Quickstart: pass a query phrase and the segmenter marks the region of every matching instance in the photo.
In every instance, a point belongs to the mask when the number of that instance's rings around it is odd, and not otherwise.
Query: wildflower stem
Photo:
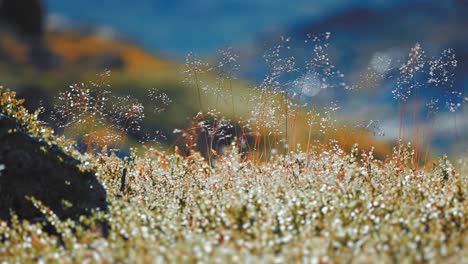
[[[235,107],[234,100],[233,87],[231,77],[228,80],[230,92],[231,94],[232,114],[232,117],[234,121],[234,133],[235,137],[238,137],[237,128],[235,120],[236,120]]]
[[[201,98],[201,93],[200,89],[199,82],[198,74],[196,70],[194,70],[195,85],[196,85],[198,96],[199,107],[199,111],[203,111],[202,103]]]

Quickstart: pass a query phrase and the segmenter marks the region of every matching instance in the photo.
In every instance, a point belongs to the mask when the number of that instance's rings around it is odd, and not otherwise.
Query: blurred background
[[[112,71],[110,81],[112,93],[120,95],[131,95],[140,100],[146,109],[156,108],[147,91],[152,88],[168,95],[171,101],[162,112],[157,109],[145,117],[144,131],[162,136],[167,143],[174,140],[173,129],[186,127],[189,118],[198,111],[195,91],[190,83],[183,83],[185,57],[190,51],[203,61],[215,63],[219,56],[218,50],[230,46],[238,53],[239,70],[236,74],[234,88],[238,97],[249,96],[252,88],[262,82],[268,69],[262,57],[264,53],[279,42],[285,42],[286,55],[305,62],[311,53],[310,36],[327,36],[327,55],[337,71],[337,82],[344,85],[331,85],[324,89],[314,80],[308,82],[309,89],[301,101],[313,106],[323,106],[336,101],[340,107],[339,121],[348,124],[368,124],[372,120],[379,120],[379,141],[394,140],[398,137],[398,101],[393,98],[399,67],[406,61],[411,48],[420,43],[428,60],[439,57],[445,49],[453,49],[456,55],[457,67],[453,69],[453,84],[429,89],[421,89],[419,96],[428,98],[443,97],[448,93],[458,95],[452,101],[459,105],[454,114],[446,109],[444,102],[440,101],[440,113],[435,117],[433,136],[434,151],[466,155],[468,148],[468,119],[463,105],[466,101],[466,88],[468,84],[468,0],[394,0],[316,0],[251,0],[247,1],[229,0],[184,0],[176,1],[158,0],[122,1],[106,0],[95,1],[29,0],[0,0],[0,84],[17,91],[31,110],[44,106],[46,122],[48,111],[52,111],[57,103],[59,92],[64,91],[72,84],[90,80],[107,68]],[[216,77],[208,74],[203,81],[208,84],[216,82]],[[283,87],[292,94],[298,88],[292,83]],[[230,113],[230,106],[216,104],[218,110]],[[428,113],[421,111],[421,123],[433,121],[424,118]],[[217,101],[212,95],[204,95],[204,100],[212,102]],[[143,136],[136,132],[134,139]]]

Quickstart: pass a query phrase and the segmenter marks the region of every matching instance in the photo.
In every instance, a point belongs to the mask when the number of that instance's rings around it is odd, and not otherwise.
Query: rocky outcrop
[[[2,44],[0,39],[0,59],[7,62],[20,65],[26,62],[32,65],[37,69],[42,70],[46,70],[60,66],[60,59],[49,51],[44,42],[44,18],[45,14],[42,0],[0,0],[0,34],[7,36],[10,41]],[[22,48],[17,49],[15,43]],[[5,49],[5,44],[7,47],[6,51],[1,48]]]
[[[36,37],[40,37],[43,32],[43,9],[41,0],[2,0],[0,3],[0,20],[1,24],[9,27],[13,30],[19,33],[27,36]]]
[[[92,171],[81,171],[77,166],[80,162],[62,151],[58,146],[49,144],[40,138],[29,135],[16,119],[0,114],[0,219],[10,219],[10,210],[14,211],[20,218],[30,220],[39,219],[43,216],[26,197],[32,196],[47,206],[61,219],[76,219],[81,215],[90,213],[92,209],[107,210],[106,191],[96,178]]]

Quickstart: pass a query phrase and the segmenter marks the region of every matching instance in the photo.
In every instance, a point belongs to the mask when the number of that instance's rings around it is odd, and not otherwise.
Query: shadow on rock
[[[31,196],[35,198],[51,209],[60,219],[78,219],[80,215],[89,215],[93,209],[103,211],[107,211],[106,190],[97,179],[92,171],[81,171],[77,166],[81,162],[65,153],[56,145],[51,146],[41,138],[34,137],[26,133],[16,119],[0,114],[0,219],[8,220],[10,216],[10,210],[14,211],[20,218],[32,221],[44,217],[26,197]],[[104,236],[107,232],[107,224],[101,222]]]

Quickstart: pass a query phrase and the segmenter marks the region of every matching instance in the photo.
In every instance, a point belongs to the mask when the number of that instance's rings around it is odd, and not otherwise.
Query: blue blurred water
[[[357,6],[379,9],[389,7],[402,0],[324,0],[320,1],[304,0],[188,0],[97,0],[64,1],[60,0],[45,0],[48,14],[64,16],[76,23],[107,26],[118,32],[123,34],[144,47],[154,52],[181,58],[190,50],[203,55],[207,55],[226,45],[235,45],[248,42],[254,39],[259,35],[276,32],[306,20],[310,21],[316,19]]]

